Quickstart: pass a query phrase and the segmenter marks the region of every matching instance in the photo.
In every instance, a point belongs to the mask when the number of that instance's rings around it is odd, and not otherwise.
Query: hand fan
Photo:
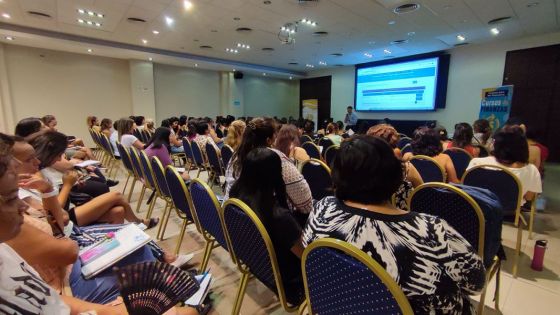
[[[162,262],[157,261],[153,262],[145,262],[126,266],[119,268],[115,267],[114,270],[120,285],[120,291],[125,305],[130,315],[158,315],[162,314],[178,303],[185,300],[198,291],[199,287],[198,281],[190,274],[178,268]]]

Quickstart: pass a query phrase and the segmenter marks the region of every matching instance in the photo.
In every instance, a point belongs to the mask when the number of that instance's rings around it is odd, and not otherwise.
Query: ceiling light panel
[[[240,53],[239,52],[238,49],[228,48],[226,48],[225,51],[229,53],[236,54]]]
[[[237,43],[237,48],[240,48],[248,50],[250,49],[250,45],[248,44],[241,43]]]
[[[103,24],[99,22],[95,21],[88,20],[86,19],[78,18],[77,21],[80,24],[95,27],[102,27]]]
[[[81,8],[77,10],[78,13],[83,16],[87,16],[93,18],[104,18],[105,16],[103,13],[91,11],[92,10],[81,9]]]
[[[7,13],[2,13],[2,15],[1,16],[6,19],[10,19],[11,17],[11,15]]]
[[[188,11],[192,9],[193,8],[193,4],[192,2],[188,0],[184,0],[183,3],[183,5],[184,9]]]

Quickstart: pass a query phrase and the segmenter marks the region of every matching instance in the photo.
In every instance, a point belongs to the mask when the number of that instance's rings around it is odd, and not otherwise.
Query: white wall
[[[357,113],[359,118],[370,119],[382,119],[386,117],[391,119],[422,120],[436,119],[450,131],[456,122],[463,121],[471,123],[478,118],[481,89],[501,85],[507,51],[556,44],[560,43],[560,32],[546,34],[505,41],[499,41],[481,45],[464,46],[450,50],[451,56],[449,75],[446,108],[435,112],[419,113]],[[336,120],[343,119],[348,105],[352,105],[354,101],[354,66],[314,71],[310,77],[316,77],[328,75],[332,75],[331,107],[331,116]]]
[[[296,81],[285,80],[273,78],[264,78],[257,76],[246,75],[243,79],[244,90],[245,112],[246,116],[250,116],[254,117],[261,116],[265,116],[290,117],[288,116],[298,117],[299,113],[299,83]]]
[[[52,114],[56,116],[59,123],[58,128],[62,132],[88,140],[90,139],[85,120],[87,115],[95,115],[99,118],[127,116],[131,113],[131,101],[129,67],[128,62],[123,60],[40,49],[11,45],[4,45],[4,52],[12,107],[15,122],[26,117],[40,117],[47,114]]]

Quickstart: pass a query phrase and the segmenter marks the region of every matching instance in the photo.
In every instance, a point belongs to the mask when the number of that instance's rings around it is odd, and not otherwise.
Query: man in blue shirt
[[[344,122],[346,125],[346,126],[345,130],[352,129],[355,131],[358,118],[354,111],[353,113],[353,108],[352,106],[348,106],[347,109],[347,114],[345,115]]]

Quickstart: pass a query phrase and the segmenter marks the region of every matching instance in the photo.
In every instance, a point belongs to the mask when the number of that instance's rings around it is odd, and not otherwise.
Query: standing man
[[[355,132],[358,118],[354,111],[352,106],[348,106],[347,109],[347,114],[345,115],[344,122],[346,125],[345,130],[353,129]]]

